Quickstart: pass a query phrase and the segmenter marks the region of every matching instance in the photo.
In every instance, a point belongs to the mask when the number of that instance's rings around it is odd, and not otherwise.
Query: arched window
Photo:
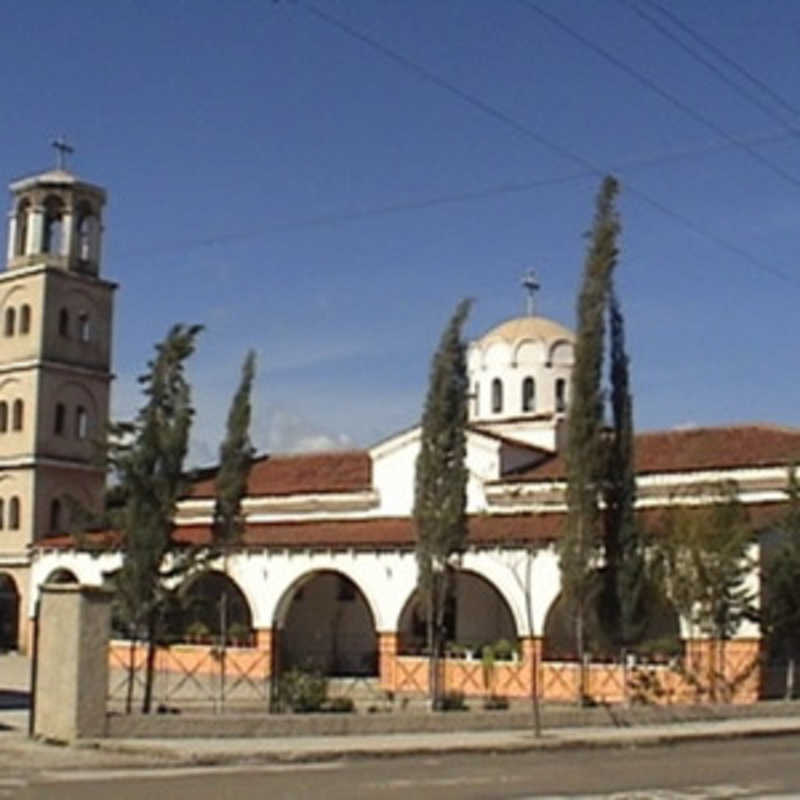
[[[20,502],[18,497],[15,496],[10,499],[8,514],[8,526],[10,530],[18,530],[20,527]]]
[[[78,337],[81,342],[89,342],[91,333],[91,329],[89,315],[83,311],[78,318]]]
[[[492,413],[500,413],[503,409],[503,386],[501,381],[498,377],[492,380]]]
[[[0,497],[0,530],[4,529],[5,521],[5,515],[4,500]]]
[[[12,413],[12,429],[15,431],[20,431],[23,429],[24,417],[24,405],[22,399],[16,399],[13,404]]]
[[[60,532],[62,525],[61,515],[62,509],[60,499],[52,499],[50,506],[49,532]]]
[[[62,308],[59,312],[59,317],[58,328],[59,334],[63,337],[69,337],[69,313],[66,308]]]
[[[30,207],[30,202],[27,200],[23,200],[18,204],[16,219],[16,230],[15,232],[16,238],[14,250],[15,255],[20,256],[26,253],[28,222]]]
[[[523,380],[522,387],[522,412],[534,412],[536,407],[535,384],[533,377],[527,377]]]
[[[88,418],[87,413],[84,407],[79,406],[76,408],[75,419],[75,437],[78,439],[85,439],[88,434]]]
[[[0,401],[0,433],[5,433],[8,429],[8,404],[4,401]]]
[[[57,435],[64,435],[66,413],[66,409],[63,403],[57,403],[55,407],[54,426],[54,433]]]
[[[63,222],[63,204],[59,198],[55,197],[50,197],[45,201],[44,208],[43,228],[42,235],[42,253],[60,254],[62,246]]]
[[[558,412],[564,412],[567,407],[566,384],[566,379],[560,378],[555,381],[555,410]]]
[[[4,332],[6,336],[13,336],[15,331],[16,321],[16,310],[12,307],[6,308],[5,317]]]
[[[19,332],[22,334],[26,334],[30,332],[31,318],[31,307],[27,304],[23,304],[20,309]]]

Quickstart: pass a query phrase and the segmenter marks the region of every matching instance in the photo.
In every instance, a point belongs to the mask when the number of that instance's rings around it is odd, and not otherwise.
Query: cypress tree
[[[251,417],[251,394],[255,371],[255,354],[252,350],[247,353],[242,366],[240,383],[233,397],[227,420],[226,435],[220,447],[220,462],[215,482],[216,497],[212,530],[215,545],[227,546],[236,542],[241,538],[244,527],[241,511],[241,502],[246,493],[251,463],[254,452],[249,433]]]
[[[466,490],[468,475],[466,467],[467,376],[465,346],[461,333],[472,302],[464,299],[459,304],[442,335],[440,343],[432,361],[429,384],[422,420],[420,450],[416,463],[414,516],[417,530],[418,593],[426,608],[428,646],[430,655],[430,687],[432,706],[437,709],[439,703],[439,683],[438,666],[443,642],[445,610],[452,591],[451,556],[462,551],[466,537]]]
[[[800,487],[798,483],[796,464],[791,464],[788,470],[787,493],[788,510],[777,526],[778,544],[772,549],[764,548],[764,603],[762,611],[762,626],[768,636],[771,659],[786,661],[785,699],[792,699],[795,693],[797,660],[800,656]]]
[[[629,372],[629,360],[625,347],[624,321],[617,295],[612,286],[609,299],[610,358],[610,401],[612,416],[612,429],[609,443],[605,492],[605,526],[604,549],[605,565],[604,620],[612,641],[625,648],[641,639],[646,621],[644,614],[645,567],[641,537],[635,518],[636,483],[634,461],[634,437]]]
[[[186,454],[193,415],[190,386],[184,374],[185,361],[194,351],[196,337],[202,326],[176,325],[156,348],[156,357],[148,363],[148,371],[138,379],[147,399],[133,422],[122,427],[123,439],[112,455],[124,503],[119,514],[123,536],[123,563],[116,580],[118,607],[125,615],[132,631],[141,632],[147,643],[145,684],[142,711],[149,712],[151,704],[155,650],[165,609],[172,594],[171,583],[189,570],[193,562],[191,552],[177,548],[171,536],[176,502],[186,489],[183,462]]]
[[[598,559],[602,542],[598,497],[604,482],[606,466],[603,437],[604,397],[602,386],[605,325],[605,316],[613,270],[617,259],[616,238],[620,227],[614,204],[619,185],[611,175],[604,179],[598,194],[577,308],[577,327],[568,430],[567,453],[567,523],[560,550],[560,564],[565,601],[573,616],[578,659],[583,663],[586,643],[589,599],[595,584],[595,564]],[[585,674],[582,668],[580,692],[585,697]]]

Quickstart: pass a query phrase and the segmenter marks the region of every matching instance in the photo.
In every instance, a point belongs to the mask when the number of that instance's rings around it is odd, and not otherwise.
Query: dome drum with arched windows
[[[569,329],[557,322],[541,316],[529,315],[510,319],[495,327],[470,344],[467,357],[470,391],[469,420],[472,425],[527,442],[546,449],[557,449],[558,432],[568,409],[571,371],[574,359],[574,335]]]
[[[106,197],[104,189],[79,180],[66,170],[57,169],[13,182],[10,186],[14,201],[9,216],[7,261],[10,269],[19,268],[43,263],[63,269],[97,275],[99,270],[102,226],[102,211]]]

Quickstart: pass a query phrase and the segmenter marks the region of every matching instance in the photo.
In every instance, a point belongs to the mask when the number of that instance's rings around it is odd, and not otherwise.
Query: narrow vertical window
[[[91,333],[89,316],[86,312],[79,314],[78,321],[78,336],[80,341],[84,343],[89,342]]]
[[[555,406],[557,412],[563,412],[567,409],[566,386],[566,379],[560,378],[555,381]]]
[[[24,417],[24,405],[22,399],[16,399],[13,404],[12,415],[12,429],[15,431],[20,431],[23,429]]]
[[[503,409],[503,386],[501,381],[498,377],[492,380],[492,413],[500,413]]]
[[[63,337],[69,337],[69,313],[66,308],[62,308],[59,313],[59,317],[58,328],[59,334]]]
[[[5,433],[8,429],[8,404],[4,401],[0,401],[0,433]]]
[[[15,331],[16,321],[16,310],[12,307],[7,308],[5,313],[4,332],[6,336],[13,336]]]
[[[50,523],[49,528],[50,532],[60,532],[62,526],[61,513],[61,503],[59,499],[53,499],[50,506]]]
[[[57,435],[64,435],[66,411],[64,404],[58,402],[55,407],[54,426],[54,433]]]
[[[20,526],[20,502],[18,497],[15,496],[10,499],[8,514],[8,526],[10,530],[18,530]]]
[[[75,419],[75,438],[80,439],[85,439],[88,434],[88,418],[87,413],[84,407],[78,406],[76,410]]]
[[[5,523],[5,515],[4,500],[0,497],[0,530],[4,529]]]
[[[23,304],[20,309],[19,330],[21,334],[26,334],[30,332],[31,318],[31,307],[27,304]]]
[[[533,377],[527,377],[523,380],[522,389],[522,412],[534,412],[536,407],[535,388],[535,383]]]
[[[480,386],[479,382],[475,382],[474,387],[474,416],[478,417],[480,413],[480,405],[479,401],[480,395]]]

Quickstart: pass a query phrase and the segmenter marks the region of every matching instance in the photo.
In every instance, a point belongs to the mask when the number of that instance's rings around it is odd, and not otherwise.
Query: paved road
[[[451,797],[463,800],[546,797],[682,798],[800,797],[800,735],[771,738],[734,740],[621,750],[576,750],[519,754],[468,756],[438,756],[309,764],[144,770],[120,770],[105,773],[64,769],[26,778],[20,784],[18,776],[0,774],[0,796],[29,800],[57,797],[61,800],[141,800],[149,795],[171,800],[219,800],[248,797],[345,799],[372,798],[379,800],[440,800]]]

